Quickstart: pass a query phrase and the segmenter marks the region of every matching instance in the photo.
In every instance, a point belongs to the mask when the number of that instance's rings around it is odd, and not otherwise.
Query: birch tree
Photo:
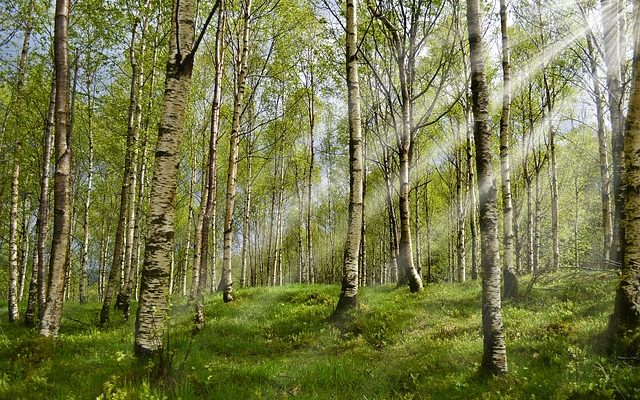
[[[68,24],[70,7],[69,0],[56,0],[54,34],[54,47],[56,78],[55,120],[55,145],[56,165],[54,183],[54,214],[53,237],[49,264],[50,268],[47,301],[40,324],[40,335],[47,337],[57,337],[62,314],[64,290],[65,268],[69,250],[71,219],[70,201],[71,181],[71,148],[68,142],[69,84]]]
[[[230,136],[230,140],[226,194],[226,204],[224,220],[223,259],[222,275],[223,297],[225,302],[233,301],[233,287],[231,258],[232,258],[233,220],[235,205],[237,171],[238,151],[238,147],[242,107],[244,101],[245,91],[245,83],[248,66],[250,20],[252,0],[244,0],[242,12],[243,17],[242,34],[239,50],[241,52],[237,60],[236,71],[236,91],[234,95],[234,101],[232,123]]]
[[[492,374],[505,374],[507,370],[507,356],[504,338],[501,310],[500,281],[497,202],[497,189],[492,167],[491,134],[489,124],[489,101],[483,55],[483,44],[478,0],[467,0],[467,21],[470,49],[471,75],[471,84],[474,124],[474,134],[476,149],[476,166],[478,174],[481,245],[482,287],[483,358],[480,372]]]
[[[195,54],[202,39],[203,34],[219,4],[216,3],[206,22],[202,32],[194,42],[195,16],[195,0],[183,0],[174,2],[169,43],[169,59],[166,65],[166,75],[163,106],[156,150],[154,174],[150,193],[149,214],[149,226],[145,248],[144,264],[141,278],[140,295],[135,326],[134,354],[140,359],[156,358],[162,361],[163,342],[165,329],[164,323],[168,309],[168,301],[169,284],[174,238],[175,205],[180,144]]]
[[[347,233],[343,263],[343,275],[339,300],[333,315],[337,318],[341,317],[346,312],[357,307],[359,253],[362,228],[363,186],[363,156],[361,126],[359,75],[358,74],[357,0],[347,0],[346,9],[346,66],[348,109],[349,135],[349,156],[350,188]]]

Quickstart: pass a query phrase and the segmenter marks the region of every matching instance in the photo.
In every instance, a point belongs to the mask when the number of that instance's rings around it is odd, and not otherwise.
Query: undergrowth
[[[7,323],[6,306],[0,313],[0,399],[223,399],[286,398],[349,399],[446,399],[450,398],[513,399],[527,398],[576,399],[640,398],[640,378],[636,367],[602,352],[602,336],[613,302],[616,277],[610,273],[556,273],[540,279],[526,299],[505,301],[503,309],[510,372],[501,378],[481,379],[477,375],[482,349],[479,282],[431,285],[417,295],[391,285],[360,289],[360,308],[338,328],[327,321],[338,299],[338,286],[296,285],[278,288],[238,289],[237,301],[224,305],[219,295],[206,298],[207,326],[194,335],[190,305],[176,297],[168,324],[169,340],[167,348],[168,372],[162,379],[155,379],[151,367],[140,366],[133,357],[133,323],[114,316],[111,326],[103,330],[96,328],[99,305],[66,304],[59,340],[39,339],[36,331]]]

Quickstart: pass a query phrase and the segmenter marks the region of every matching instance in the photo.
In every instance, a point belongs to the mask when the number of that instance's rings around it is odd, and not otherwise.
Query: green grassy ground
[[[480,379],[477,375],[482,346],[480,327],[480,282],[451,285],[431,285],[417,296],[391,286],[361,289],[361,306],[352,323],[340,330],[325,321],[336,303],[339,287],[312,285],[238,290],[237,302],[225,305],[218,295],[207,300],[207,327],[195,336],[191,335],[190,309],[185,302],[176,298],[170,323],[169,351],[171,373],[160,381],[150,378],[149,370],[136,364],[131,356],[133,323],[116,319],[108,330],[95,329],[100,306],[67,304],[60,337],[55,343],[38,339],[35,331],[7,323],[6,306],[0,313],[0,399],[152,399],[175,398],[247,399],[260,398],[373,399],[529,398],[554,399],[640,398],[640,376],[636,367],[601,353],[601,336],[611,310],[616,278],[611,274],[582,272],[549,276],[536,285],[528,299],[505,303],[504,315],[509,361],[509,375],[500,378]]]

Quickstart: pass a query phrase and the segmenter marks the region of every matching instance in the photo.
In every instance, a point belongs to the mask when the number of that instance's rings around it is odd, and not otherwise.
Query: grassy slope
[[[390,286],[362,289],[361,295],[362,308],[351,325],[340,331],[325,322],[337,299],[338,287],[314,285],[238,290],[238,301],[224,306],[218,296],[209,298],[207,328],[192,339],[189,309],[181,300],[174,306],[170,329],[171,375],[161,382],[149,381],[144,368],[135,365],[131,356],[133,323],[116,320],[110,330],[100,331],[92,326],[97,320],[99,306],[66,305],[60,340],[53,346],[25,328],[7,325],[6,306],[0,313],[0,398],[18,399],[57,398],[93,399],[97,397],[117,399],[203,398],[236,399],[265,398],[371,399],[516,398],[640,398],[640,377],[635,368],[599,353],[599,338],[611,310],[615,281],[611,274],[561,274],[543,280],[533,291],[528,300],[506,303],[504,313],[510,368],[508,377],[482,380],[475,375],[481,358],[480,311],[480,287],[478,281],[455,285],[431,285],[419,296]]]

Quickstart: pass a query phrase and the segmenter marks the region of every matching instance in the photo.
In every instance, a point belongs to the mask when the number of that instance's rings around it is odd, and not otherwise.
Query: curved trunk
[[[155,155],[155,165],[149,207],[149,228],[145,249],[144,266],[142,272],[139,302],[135,327],[135,339],[134,350],[137,358],[159,358],[158,369],[162,370],[164,366],[161,359],[165,327],[164,325],[168,307],[167,301],[171,259],[174,240],[174,225],[176,192],[180,145],[193,63],[193,51],[195,2],[191,0],[181,0],[174,8],[172,22],[172,33],[169,43],[169,59],[167,64],[163,107]]]

